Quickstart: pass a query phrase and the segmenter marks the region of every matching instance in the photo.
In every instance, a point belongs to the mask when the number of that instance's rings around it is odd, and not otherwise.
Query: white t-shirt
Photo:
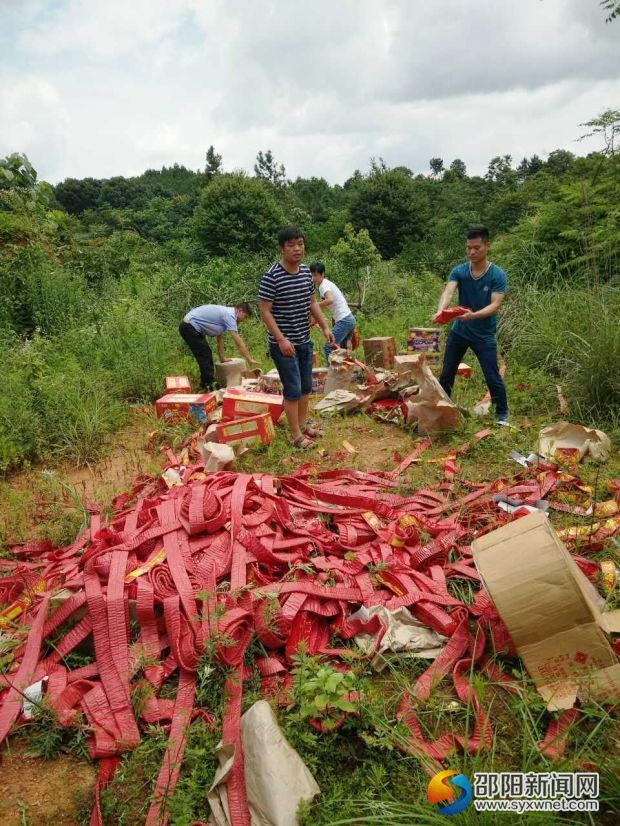
[[[331,311],[334,322],[337,322],[350,315],[351,311],[343,294],[337,286],[325,277],[319,286],[319,293],[322,300],[328,291],[331,293],[333,301],[329,308]]]

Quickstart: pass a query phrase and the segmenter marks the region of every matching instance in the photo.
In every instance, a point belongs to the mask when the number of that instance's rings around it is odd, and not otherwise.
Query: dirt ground
[[[64,755],[48,761],[28,756],[28,749],[25,745],[18,743],[2,750],[0,760],[0,823],[5,826],[74,826],[88,819],[96,774],[94,765],[78,761]]]

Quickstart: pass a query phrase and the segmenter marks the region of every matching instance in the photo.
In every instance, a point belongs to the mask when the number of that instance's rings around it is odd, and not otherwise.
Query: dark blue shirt
[[[477,279],[471,275],[469,262],[464,262],[453,269],[450,274],[448,280],[458,282],[458,304],[477,312],[491,303],[493,293],[505,293],[507,288],[507,278],[505,272],[495,264],[491,263],[485,273]],[[452,330],[459,335],[471,341],[483,341],[493,343],[496,338],[496,315],[485,318],[468,321],[454,320]]]

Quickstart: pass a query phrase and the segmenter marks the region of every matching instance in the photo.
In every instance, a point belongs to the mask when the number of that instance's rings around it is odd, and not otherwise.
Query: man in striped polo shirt
[[[315,318],[327,341],[334,344],[334,339],[314,294],[314,286],[309,268],[302,263],[305,250],[305,240],[302,231],[293,227],[286,227],[277,234],[282,257],[263,274],[259,289],[259,297],[261,316],[268,330],[269,351],[278,371],[283,387],[284,407],[291,432],[293,446],[304,449],[312,447],[312,438],[321,434],[307,419],[309,398],[312,388],[312,360],[313,346],[310,336],[310,313]]]

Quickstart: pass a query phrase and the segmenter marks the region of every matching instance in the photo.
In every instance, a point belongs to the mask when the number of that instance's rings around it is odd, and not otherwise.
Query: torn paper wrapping
[[[320,793],[320,788],[298,754],[284,738],[270,705],[264,700],[259,700],[241,717],[241,736],[243,751],[246,793],[252,826],[298,826],[297,811],[301,801],[311,802],[316,795]],[[212,823],[216,826],[227,826],[231,824],[225,784],[234,763],[234,745],[218,746],[219,767],[212,786],[207,796],[212,812]]]
[[[234,358],[223,362],[215,364],[215,377],[220,386],[231,387],[237,387],[242,385],[243,375],[245,371],[245,361],[240,358]]]
[[[353,393],[347,390],[334,390],[324,396],[324,398],[315,405],[314,410],[322,416],[328,416],[336,413],[347,412],[352,412],[360,409],[361,403],[357,396]]]
[[[408,411],[407,424],[418,421],[418,430],[422,435],[456,428],[460,421],[461,415],[458,409],[445,392],[427,364],[420,358],[419,362],[411,366],[411,375],[413,382],[419,386],[419,392],[407,401]]]
[[[356,365],[355,361],[349,352],[345,349],[340,348],[331,352],[329,359],[329,367],[325,380],[323,393],[328,394],[335,390],[349,390],[353,380],[353,375]]]
[[[567,451],[571,452],[576,451],[580,460],[589,455],[594,459],[601,461],[607,461],[611,445],[608,436],[602,431],[580,425],[569,423],[565,421],[561,421],[541,429],[539,436],[539,453],[549,458],[553,458],[557,452]]]
[[[235,460],[235,454],[233,448],[228,444],[220,444],[216,442],[206,441],[208,442],[199,442],[198,445],[201,457],[204,463],[204,470],[207,472],[213,472],[232,469],[232,466]]]
[[[355,640],[358,646],[368,653],[376,652],[371,662],[372,667],[377,671],[382,671],[394,656],[415,656],[427,659],[435,659],[441,651],[446,639],[414,618],[405,606],[392,611],[381,605],[375,605],[369,608],[362,606],[350,619],[359,619],[365,622],[377,614],[385,630],[377,648],[377,634],[373,635],[363,633],[356,635]]]

